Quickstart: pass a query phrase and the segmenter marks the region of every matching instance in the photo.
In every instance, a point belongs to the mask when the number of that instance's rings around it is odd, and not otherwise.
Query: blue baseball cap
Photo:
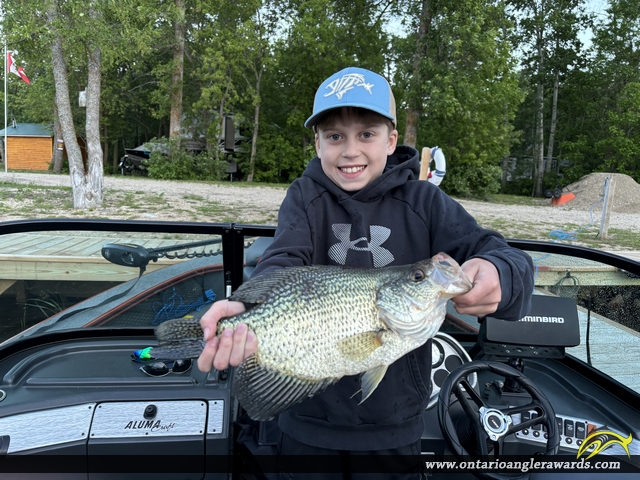
[[[385,78],[375,73],[365,69],[354,67],[349,67],[334,74],[324,81],[317,90],[314,101],[313,114],[305,122],[304,126],[311,129],[322,115],[330,110],[343,107],[356,107],[370,110],[390,119],[396,126],[396,106],[394,97],[389,84]]]

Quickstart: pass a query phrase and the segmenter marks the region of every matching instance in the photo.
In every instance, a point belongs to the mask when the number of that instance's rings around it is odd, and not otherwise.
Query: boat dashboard
[[[192,359],[140,360],[134,352],[156,345],[152,327],[175,316],[200,317],[215,298],[223,298],[249,276],[274,230],[237,225],[190,225],[189,247],[184,254],[168,254],[167,242],[178,251],[175,241],[157,238],[153,248],[105,235],[101,256],[117,254],[118,271],[96,261],[86,281],[79,270],[95,256],[66,262],[64,273],[77,267],[80,287],[97,280],[95,276],[124,277],[84,300],[47,316],[0,344],[0,473],[3,478],[62,478],[93,479],[150,478],[183,479],[274,478],[273,458],[278,434],[275,422],[248,422],[233,394],[233,370],[200,372]],[[432,341],[431,397],[425,413],[419,463],[426,478],[571,478],[585,473],[584,464],[590,465],[589,478],[637,478],[640,470],[640,412],[639,354],[640,264],[602,253],[540,243],[511,241],[513,245],[529,252],[536,266],[536,288],[531,314],[517,322],[469,317],[450,309],[443,325]],[[54,233],[19,238],[14,244],[62,242],[59,232],[79,225],[52,222],[37,227]],[[167,225],[100,224],[82,228],[154,233],[167,230]],[[568,269],[565,263],[576,258],[588,262]],[[24,257],[25,269],[45,265]],[[21,294],[8,289],[12,302]],[[486,466],[475,463],[482,460],[499,464]]]

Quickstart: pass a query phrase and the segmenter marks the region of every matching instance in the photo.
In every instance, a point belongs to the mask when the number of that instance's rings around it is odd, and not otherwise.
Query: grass
[[[139,189],[133,192],[118,190],[104,190],[104,209],[96,209],[88,212],[74,209],[71,187],[28,185],[10,182],[0,182],[0,212],[4,217],[31,219],[58,216],[74,218],[123,218],[127,219],[146,218],[162,219],[164,212],[170,211],[182,221],[231,222],[259,224],[274,224],[278,221],[276,212],[240,204],[229,206],[193,193],[186,193],[181,196],[189,204],[191,209],[181,208],[171,204],[171,200],[163,193],[144,188],[145,177],[136,177],[136,181],[140,181]],[[576,240],[570,242],[594,248],[608,250],[640,250],[640,235],[637,231],[611,228],[607,239],[597,239],[599,226],[595,225],[586,229],[581,225],[570,223],[559,225],[541,219],[535,222],[478,215],[477,220],[484,227],[498,231],[508,238],[566,242],[568,234],[575,234]],[[549,206],[549,200],[513,195],[496,194],[480,200],[476,200],[498,205]],[[244,188],[267,187],[286,189],[286,184],[249,184],[245,182],[216,182],[221,185]],[[557,236],[549,235],[558,229],[562,229]]]
[[[568,223],[560,226],[555,223],[546,222],[543,218],[536,222],[523,221],[516,219],[497,218],[491,217],[477,216],[478,223],[485,227],[499,232],[508,238],[573,243],[596,249],[607,250],[640,250],[640,234],[636,230],[609,228],[607,239],[597,238],[599,231],[599,222],[587,228],[583,225]],[[516,205],[542,207],[549,206],[549,200],[545,199],[503,194],[494,194],[482,199],[464,199],[504,205]]]
[[[509,205],[537,206],[545,206],[549,204],[549,200],[545,199],[521,196],[514,195],[500,194],[493,194],[479,201]]]

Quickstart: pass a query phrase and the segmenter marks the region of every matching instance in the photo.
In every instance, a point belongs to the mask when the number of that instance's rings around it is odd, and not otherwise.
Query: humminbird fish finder
[[[484,354],[501,356],[529,358],[562,358],[565,354],[565,347],[577,346],[580,342],[579,323],[577,307],[575,300],[569,298],[555,297],[543,295],[532,295],[532,306],[529,314],[517,321],[507,321],[488,316],[481,325],[478,340]]]

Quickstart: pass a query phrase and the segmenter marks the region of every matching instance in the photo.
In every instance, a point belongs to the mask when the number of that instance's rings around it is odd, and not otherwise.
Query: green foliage
[[[535,141],[536,83],[544,85],[544,137],[549,138],[554,73],[559,71],[558,119],[553,156],[572,162],[561,179],[544,178],[545,186],[572,182],[593,171],[617,171],[639,179],[640,69],[637,41],[640,31],[640,0],[609,0],[607,11],[593,26],[592,48],[586,53],[577,34],[592,23],[585,0],[507,0],[441,0],[429,2],[427,29],[420,47],[415,44],[423,2],[360,0],[185,0],[187,25],[183,94],[183,134],[204,143],[208,153],[196,155],[166,145],[169,157],[155,153],[148,168],[155,178],[208,179],[226,178],[220,148],[222,115],[234,113],[237,131],[244,139],[243,151],[235,153],[241,180],[254,168],[254,182],[290,182],[301,175],[314,152],[313,132],[302,125],[311,112],[316,88],[330,74],[352,64],[388,75],[396,97],[400,135],[404,133],[407,104],[417,96],[422,109],[417,135],[417,146],[441,146],[447,159],[447,174],[441,188],[454,195],[482,197],[497,191],[501,177],[500,162],[504,156],[531,157]],[[85,111],[77,105],[78,92],[86,87],[88,48],[99,46],[102,52],[101,138],[106,151],[105,172],[128,149],[168,135],[176,1],[157,0],[55,0],[62,13],[54,27],[64,32],[63,45],[68,63],[68,80],[76,132],[84,138]],[[9,49],[15,49],[33,84],[27,85],[13,75],[8,76],[9,120],[54,124],[54,90],[50,49],[53,29],[47,25],[43,0],[2,0],[0,14]],[[530,179],[510,181],[504,191],[530,195],[533,190]],[[413,61],[418,50],[420,84],[414,86]],[[250,162],[251,138],[257,130],[255,165]],[[87,5],[99,10],[99,16],[89,16]]]
[[[597,149],[604,159],[604,165],[608,171],[624,173],[640,181],[640,83],[632,82],[625,85],[619,96],[616,109],[608,112],[608,125],[609,135],[596,144]]]
[[[301,176],[307,163],[312,157],[306,152],[294,145],[290,143],[286,137],[275,134],[264,134],[260,136],[258,143],[258,155],[256,159],[256,174],[254,181],[260,182],[277,183],[289,183]],[[244,163],[243,162],[240,166],[243,171],[246,167]]]
[[[146,164],[150,178],[169,180],[218,180],[223,177],[226,166],[226,162],[218,160],[206,152],[197,153],[189,152],[177,146],[177,139],[154,139],[144,146],[150,150],[150,157]]]
[[[511,53],[511,44],[504,33],[511,28],[504,14],[504,6],[490,2],[465,1],[454,4],[439,3],[433,4],[432,21],[427,38],[427,55],[420,60],[423,80],[423,116],[418,127],[417,146],[440,146],[447,159],[447,175],[441,186],[448,194],[484,196],[498,191],[501,172],[497,166],[501,158],[506,155],[517,137],[510,122],[523,98]],[[416,39],[412,35],[405,39],[397,39],[394,45],[399,66],[395,79],[397,100],[402,106],[408,103],[410,78]],[[404,132],[404,117],[400,114],[398,131]]]
[[[469,169],[459,168],[453,168],[447,171],[446,179],[447,192],[455,192],[455,195],[462,196],[484,197],[491,194],[500,192],[500,179],[501,171],[499,167],[495,166],[486,166],[481,168],[473,168]]]

